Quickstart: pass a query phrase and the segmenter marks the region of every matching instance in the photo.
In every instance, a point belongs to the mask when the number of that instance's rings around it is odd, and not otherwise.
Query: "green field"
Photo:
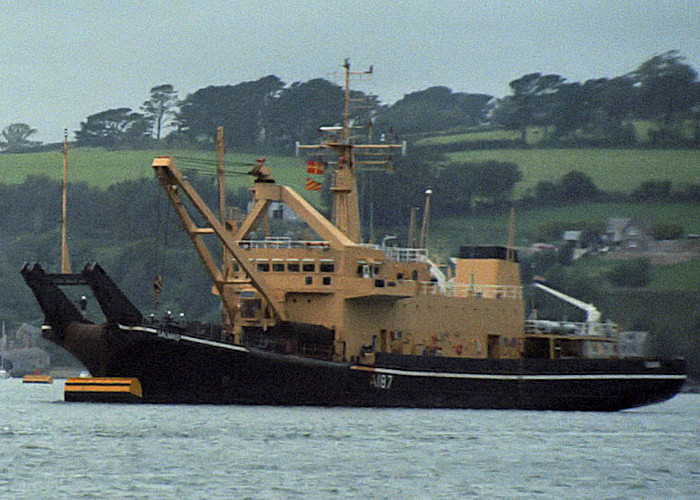
[[[671,180],[676,188],[689,183],[700,183],[700,150],[684,150],[602,149],[503,149],[499,150],[479,150],[448,153],[450,160],[457,162],[479,162],[492,160],[515,163],[519,166],[524,179],[516,185],[516,197],[521,196],[534,187],[540,181],[556,181],[569,172],[575,170],[582,172],[590,176],[599,189],[607,191],[629,192],[647,180]]]
[[[455,134],[437,135],[421,139],[416,142],[416,146],[447,145],[472,142],[483,141],[515,141],[519,140],[521,136],[521,132],[517,130],[484,130],[482,131],[473,131]]]
[[[680,290],[700,292],[700,259],[696,259],[691,261],[665,266],[654,266],[652,274],[652,282],[648,288],[661,291],[674,290]]]
[[[571,170],[578,170],[590,176],[601,190],[629,192],[647,180],[672,180],[676,189],[688,183],[700,183],[700,150],[582,149],[503,149],[448,153],[450,160],[458,162],[474,162],[490,160],[514,162],[520,167],[524,179],[516,185],[516,196],[521,196],[541,181],[556,181]],[[163,154],[216,161],[215,153],[187,151],[136,151],[130,150],[112,151],[96,148],[77,148],[69,151],[69,182],[84,182],[90,186],[105,187],[126,180],[152,177],[151,164],[154,157]],[[23,182],[29,175],[45,175],[60,181],[63,174],[62,152],[58,151],[27,154],[0,154],[0,183],[10,184]],[[270,156],[267,161],[278,181],[302,190],[305,178],[304,161],[300,158]],[[243,171],[247,168],[235,163],[251,163],[256,157],[250,154],[226,154],[226,162],[235,165],[229,169]],[[249,180],[243,176],[230,178],[230,187],[249,185]],[[175,164],[185,167],[185,161],[177,160]]]
[[[131,150],[111,151],[98,148],[78,148],[69,150],[68,179],[70,183],[85,182],[88,186],[105,188],[122,181],[153,177],[151,166],[154,156],[167,155],[217,161],[217,156],[212,152],[148,150],[140,151]],[[0,183],[11,184],[23,182],[30,175],[44,175],[56,180],[63,179],[63,155],[61,151],[24,154],[0,154]],[[271,156],[266,158],[279,182],[303,189],[306,171],[303,159]],[[251,164],[257,156],[250,154],[226,154],[225,159],[226,163],[232,165],[226,171],[247,171],[251,167],[237,164],[244,163]],[[250,179],[245,176],[236,176],[227,178],[227,185],[232,188],[250,185]],[[176,159],[176,165],[183,171],[189,166],[186,160]]]
[[[449,131],[430,136],[424,137],[416,141],[416,146],[447,145],[485,141],[510,141],[515,142],[521,140],[521,131],[514,129],[483,129],[483,127],[475,127],[470,129],[466,128],[462,131],[453,132]],[[659,124],[648,120],[624,121],[623,126],[631,129],[638,144],[647,144],[651,142],[653,133],[659,131]],[[546,139],[551,137],[556,130],[554,126],[543,127],[539,126],[528,126],[526,130],[525,141],[528,145],[539,145]],[[693,140],[696,133],[696,122],[692,120],[687,120],[676,123],[675,131],[686,140]],[[596,135],[579,130],[574,134],[581,139],[601,139]]]

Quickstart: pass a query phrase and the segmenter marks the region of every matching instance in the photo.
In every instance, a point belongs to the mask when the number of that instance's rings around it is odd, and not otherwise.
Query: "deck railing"
[[[525,323],[525,330],[526,334],[545,334],[568,335],[591,336],[615,339],[619,338],[619,328],[617,324],[610,322],[575,322],[561,321],[539,320],[527,320]]]
[[[522,299],[522,287],[518,286],[496,285],[483,285],[471,284],[467,285],[461,284],[446,283],[442,284],[434,282],[420,282],[419,294],[424,295],[442,295],[454,297],[471,297],[491,299]]]
[[[239,240],[237,245],[241,248],[246,249],[273,248],[273,249],[288,248],[329,248],[329,241],[305,240],[292,240],[291,238],[283,237],[272,237],[261,240]]]
[[[362,246],[376,250],[380,250],[385,252],[389,260],[401,262],[423,262],[427,261],[427,250],[419,248],[397,247],[390,247],[372,244],[363,244]]]

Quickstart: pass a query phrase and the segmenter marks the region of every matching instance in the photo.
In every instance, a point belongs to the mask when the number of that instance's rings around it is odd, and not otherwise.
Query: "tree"
[[[512,108],[510,115],[511,125],[521,130],[521,140],[525,144],[527,125],[546,125],[552,123],[553,107],[555,100],[555,95],[565,80],[562,76],[554,74],[544,75],[538,72],[525,75],[508,83],[513,93],[508,103]]]
[[[296,82],[281,91],[264,110],[264,120],[267,143],[276,143],[278,148],[287,148],[297,141],[304,142],[314,142],[318,140],[318,130],[320,126],[338,125],[342,123],[343,117],[343,92],[342,88],[324,79],[314,79],[307,82]]]
[[[573,202],[593,200],[598,196],[598,190],[590,176],[579,171],[574,170],[566,174],[561,178],[560,185],[561,196],[566,201],[575,201]]]
[[[178,132],[192,143],[215,143],[218,126],[223,126],[226,145],[251,148],[257,145],[265,135],[264,111],[274,97],[285,85],[277,76],[270,75],[255,81],[244,82],[237,85],[211,86],[199,90],[187,96],[181,103],[174,120],[178,128]]]
[[[454,127],[463,126],[475,126],[485,122],[488,109],[487,105],[493,96],[482,94],[453,93],[449,88],[442,86],[436,86],[406,95],[391,106],[380,110],[377,122],[377,127],[380,132],[386,132],[391,127],[395,133],[399,134],[445,130]]]
[[[562,204],[574,202],[588,201],[596,199],[599,195],[599,191],[590,177],[586,174],[579,171],[571,171],[563,176],[558,182],[544,181],[539,181],[535,187],[535,197],[541,204]]]
[[[163,127],[175,113],[174,109],[177,104],[177,93],[171,84],[165,84],[151,88],[150,99],[144,102],[141,107],[144,112],[145,118],[151,128],[151,134],[155,133],[156,140],[160,142],[161,132]]]
[[[641,287],[645,286],[651,282],[651,267],[648,259],[634,259],[636,260],[622,261],[607,273],[607,279],[614,285],[624,287]]]
[[[588,120],[589,128],[599,131],[603,137],[608,138],[617,143],[628,142],[633,139],[626,134],[622,126],[623,121],[633,116],[636,100],[635,95],[634,82],[628,75],[609,79],[588,80],[584,85],[586,91],[584,98],[589,104],[589,115]]]
[[[132,112],[130,108],[117,108],[104,111],[88,116],[86,121],[80,123],[81,129],[75,132],[76,143],[81,146],[100,146],[107,147],[130,146],[141,146],[143,140],[148,134],[148,128],[142,114]]]
[[[639,66],[630,76],[633,80],[638,93],[640,105],[640,111],[645,117],[657,120],[662,124],[666,125],[681,114],[689,111],[695,103],[693,97],[698,74],[693,68],[683,62],[685,58],[679,55],[677,50],[673,50],[653,57]]]
[[[522,176],[520,171],[516,164],[508,162],[487,161],[483,162],[463,163],[452,163],[447,165],[439,171],[437,179],[433,182],[433,186],[440,195],[442,202],[436,213],[453,214],[468,213],[474,205],[477,200],[483,203],[497,205],[509,199],[516,183],[521,180]]]
[[[633,200],[654,202],[665,201],[669,200],[672,194],[672,182],[669,180],[649,180],[641,183],[640,186],[631,192],[630,196]]]
[[[5,151],[10,152],[16,152],[40,144],[38,141],[30,141],[29,137],[35,133],[37,129],[33,129],[28,125],[24,123],[14,123],[5,127],[1,133],[3,140],[0,144]]]

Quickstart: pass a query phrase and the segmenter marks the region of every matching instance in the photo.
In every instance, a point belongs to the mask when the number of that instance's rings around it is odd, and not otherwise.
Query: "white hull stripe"
[[[224,343],[210,340],[193,337],[186,335],[163,332],[151,327],[135,326],[127,326],[119,324],[119,328],[123,330],[143,332],[155,335],[165,338],[178,341],[182,340],[220,348],[249,353],[249,349],[241,346]]]
[[[182,335],[180,340],[183,340],[206,345],[242,352],[250,353],[250,350],[244,347],[236,345],[229,344],[193,337]]]
[[[362,371],[367,371],[380,374],[414,377],[424,377],[466,379],[499,380],[511,380],[515,381],[520,380],[633,380],[637,379],[646,380],[685,380],[687,375],[665,374],[587,374],[553,375],[506,374],[502,375],[494,374],[468,373],[458,373],[415,371],[359,366],[352,366],[351,369]]]

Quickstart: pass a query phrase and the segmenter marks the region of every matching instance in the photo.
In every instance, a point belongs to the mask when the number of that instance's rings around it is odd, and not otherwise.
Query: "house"
[[[570,230],[564,232],[562,238],[565,243],[571,246],[575,248],[581,247],[582,231]]]
[[[630,250],[646,250],[652,237],[648,228],[647,224],[628,218],[609,218],[607,224],[606,231],[604,237],[604,241],[611,249]]]

